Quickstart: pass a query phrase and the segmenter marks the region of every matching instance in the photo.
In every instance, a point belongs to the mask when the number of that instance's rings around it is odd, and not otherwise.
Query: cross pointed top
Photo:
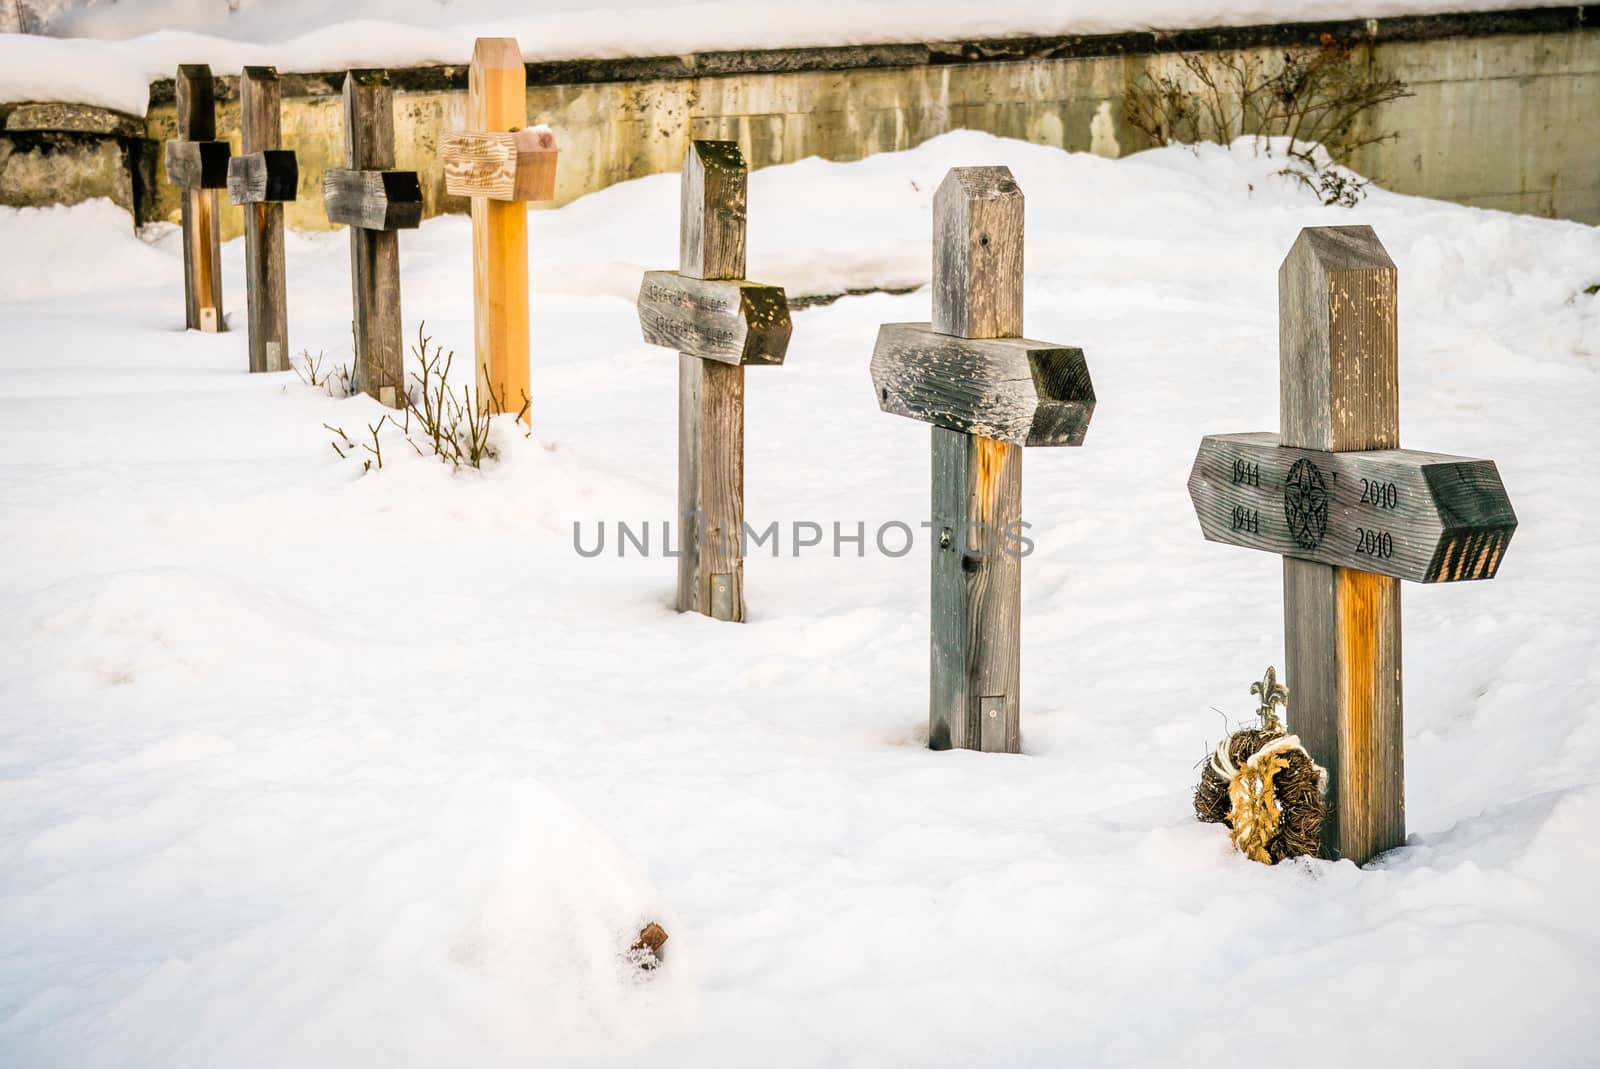
[[[469,74],[469,78],[478,72],[485,70],[525,69],[519,45],[515,38],[507,37],[478,37],[475,41]]]
[[[740,279],[745,273],[747,181],[748,169],[737,141],[694,140],[686,154],[681,173],[680,274],[697,279]]]
[[[1280,416],[1282,445],[1335,451],[1398,448],[1397,270],[1370,226],[1306,228],[1302,231],[1279,269],[1280,357]]]
[[[1022,298],[1024,195],[1008,168],[1004,166],[952,168],[934,195],[933,288],[933,329],[940,333],[967,338],[1020,337],[1023,331]]]
[[[1367,225],[1311,227],[1303,228],[1285,258],[1284,265],[1298,258],[1308,258],[1322,271],[1329,274],[1348,271],[1388,269],[1393,270],[1395,266],[1372,227]]]
[[[214,81],[208,64],[183,64],[178,67],[175,83],[175,102],[177,131],[179,139],[195,141],[210,141],[215,139]]]

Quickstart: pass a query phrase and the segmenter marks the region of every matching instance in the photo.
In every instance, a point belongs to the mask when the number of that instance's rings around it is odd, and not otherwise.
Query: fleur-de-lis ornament
[[[1286,706],[1289,695],[1288,689],[1279,683],[1276,677],[1275,667],[1269,666],[1261,680],[1251,685],[1250,692],[1259,698],[1258,716],[1263,730],[1280,733],[1284,731],[1284,725],[1277,712],[1277,706]]]

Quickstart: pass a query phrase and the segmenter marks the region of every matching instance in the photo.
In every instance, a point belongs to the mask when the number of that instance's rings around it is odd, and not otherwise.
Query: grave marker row
[[[1517,522],[1493,461],[1399,449],[1396,269],[1371,228],[1355,226],[1304,229],[1279,270],[1281,432],[1205,436],[1188,479],[1204,537],[1283,556],[1287,675],[1295,697],[1290,723],[1316,762],[1330,771],[1323,853],[1362,862],[1404,842],[1399,579],[1431,583],[1494,578]],[[932,424],[929,746],[1020,752],[1021,448],[1082,445],[1097,398],[1080,348],[1023,339],[1023,193],[1006,167],[954,168],[933,198],[932,322],[883,324],[871,358],[871,379],[881,410]],[[693,141],[682,167],[679,270],[646,272],[636,302],[644,340],[679,352],[679,610],[737,622],[743,619],[744,367],[782,364],[793,328],[783,288],[744,280],[748,170],[736,142]],[[529,399],[526,202],[553,196],[556,144],[547,130],[526,128],[524,68],[514,40],[479,39],[471,68],[470,130],[448,134],[441,147],[449,192],[472,198],[477,395],[494,409],[517,410]],[[276,73],[247,67],[241,80],[242,155],[215,139],[213,82],[205,66],[179,68],[179,137],[166,145],[168,177],[184,188],[185,286],[188,326],[222,331],[216,189],[245,207],[251,371],[287,368],[282,209],[299,185],[294,153],[282,150]],[[404,403],[397,231],[420,224],[422,200],[416,172],[395,169],[393,99],[385,72],[355,69],[344,81],[347,167],[327,170],[323,185],[329,220],[350,226],[357,385],[391,407]]]

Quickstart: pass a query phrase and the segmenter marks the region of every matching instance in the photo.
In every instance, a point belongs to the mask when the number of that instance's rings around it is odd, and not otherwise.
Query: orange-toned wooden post
[[[526,130],[526,73],[518,44],[513,38],[480,38],[476,41],[469,76],[468,132],[447,134],[441,146],[448,193],[471,197],[477,397],[493,411],[523,412],[530,423],[529,293],[526,201],[553,198],[556,149],[553,135],[542,129]]]

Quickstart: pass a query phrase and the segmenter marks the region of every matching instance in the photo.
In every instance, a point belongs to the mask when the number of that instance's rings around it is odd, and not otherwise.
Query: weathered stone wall
[[[154,173],[143,120],[102,109],[69,104],[38,104],[0,105],[0,205],[37,206],[74,203],[96,197],[107,197],[131,211],[153,195]]]
[[[1316,43],[1323,34],[1362,42],[1363,57],[1379,71],[1405,79],[1415,95],[1384,106],[1371,124],[1399,135],[1394,141],[1357,149],[1343,161],[1392,190],[1600,224],[1600,32],[1584,8],[1562,7],[1482,14],[1255,27],[1161,35],[1151,33],[709,54],[649,59],[529,64],[528,115],[555,128],[562,145],[556,204],[628,179],[677,169],[690,137],[736,138],[755,167],[812,156],[844,161],[910,147],[948,130],[967,128],[1114,157],[1149,145],[1123,118],[1125,96],[1144,74],[1176,71],[1175,51],[1251,51],[1265,58],[1287,45]],[[446,196],[436,152],[441,131],[465,126],[465,66],[394,70],[398,167],[419,170],[428,214],[465,210],[465,202]],[[283,75],[285,145],[300,153],[301,199],[287,208],[291,226],[325,229],[319,188],[324,167],[342,164],[341,74]],[[144,134],[150,147],[174,134],[172,84],[157,82]],[[178,218],[177,194],[158,174],[153,185],[134,190],[141,218]],[[219,135],[238,144],[237,79],[218,77]],[[238,233],[239,212],[224,212],[225,234]]]

